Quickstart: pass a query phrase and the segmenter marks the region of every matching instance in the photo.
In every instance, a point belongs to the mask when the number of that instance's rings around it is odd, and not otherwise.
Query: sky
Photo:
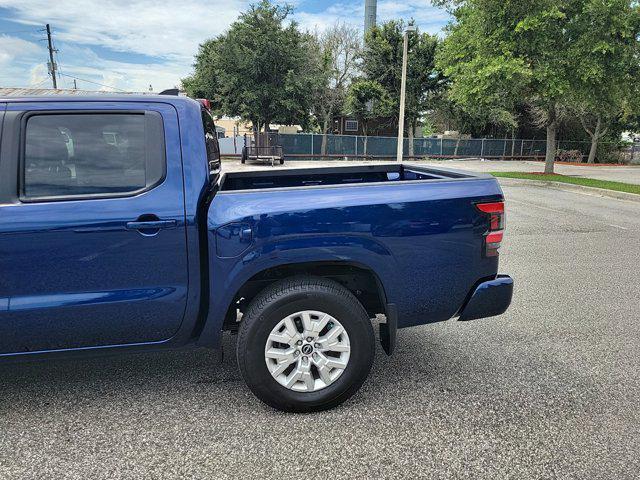
[[[48,53],[44,24],[51,24],[59,71],[59,88],[73,88],[73,77],[77,78],[77,88],[89,90],[158,91],[179,85],[180,80],[192,71],[193,57],[200,43],[223,32],[251,2],[247,0],[171,0],[160,2],[148,0],[0,0],[0,87],[51,87],[51,79],[47,72]],[[338,22],[350,24],[362,29],[364,21],[364,0],[290,0],[286,2],[294,7],[294,18],[305,31],[321,31]],[[378,22],[395,18],[414,19],[423,31],[439,33],[450,18],[444,10],[431,6],[430,0],[378,0]]]

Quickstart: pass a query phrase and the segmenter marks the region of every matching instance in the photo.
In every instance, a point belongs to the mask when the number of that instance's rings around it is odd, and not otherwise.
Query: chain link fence
[[[327,135],[325,148],[323,153],[323,134],[273,134],[272,142],[282,145],[286,160],[304,159],[308,160],[328,158],[353,159],[395,159],[397,150],[397,138],[391,137],[336,135]],[[508,139],[463,139],[415,138],[413,142],[413,152],[411,152],[409,139],[404,140],[403,157],[408,158],[456,158],[477,157],[491,159],[537,159],[544,158],[546,153],[546,140]],[[608,161],[631,163],[640,162],[640,145],[622,148],[615,144],[600,143],[599,153],[607,155]],[[221,149],[223,154],[232,155],[241,153],[244,142],[243,137],[221,139]],[[590,142],[558,141],[558,150],[577,151],[585,159],[589,154]]]

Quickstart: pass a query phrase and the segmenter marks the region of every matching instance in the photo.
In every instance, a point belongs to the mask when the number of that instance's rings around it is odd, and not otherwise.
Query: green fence
[[[497,158],[542,157],[546,152],[546,140],[504,139],[457,139],[415,138],[413,142],[413,157],[474,157]],[[327,135],[325,155],[329,157],[348,157],[395,158],[397,150],[397,137],[371,137],[339,135]],[[322,155],[323,136],[319,134],[282,134],[272,140],[281,143],[286,157],[318,157]],[[589,142],[559,142],[558,148],[566,150],[580,150],[584,155],[588,154]],[[404,157],[410,156],[409,140],[404,139]]]

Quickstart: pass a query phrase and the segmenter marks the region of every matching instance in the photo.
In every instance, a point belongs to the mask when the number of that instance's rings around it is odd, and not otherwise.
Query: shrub
[[[570,162],[579,163],[583,161],[583,153],[579,150],[564,150],[558,149],[556,156],[556,160],[566,162]]]

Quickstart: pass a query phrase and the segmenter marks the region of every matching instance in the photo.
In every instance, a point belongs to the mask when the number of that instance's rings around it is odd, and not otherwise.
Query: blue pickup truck
[[[285,411],[315,411],[338,405],[356,392],[369,374],[375,350],[374,317],[378,317],[380,342],[387,354],[393,353],[397,329],[457,318],[463,321],[502,314],[510,305],[513,283],[509,276],[498,275],[498,253],[504,230],[504,199],[497,181],[489,176],[402,164],[222,173],[214,120],[198,102],[182,97],[148,96],[61,97],[0,99],[0,358],[30,358],[72,353],[154,349],[193,345],[220,348],[223,331],[237,332],[237,356],[240,372],[252,392],[265,403]]]

